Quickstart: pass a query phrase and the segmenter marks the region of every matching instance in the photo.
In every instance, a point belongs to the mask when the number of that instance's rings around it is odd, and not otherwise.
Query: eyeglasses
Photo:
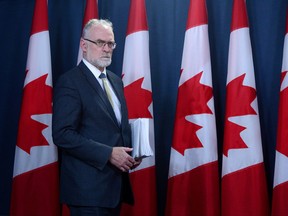
[[[116,47],[116,43],[114,42],[109,42],[98,39],[99,40],[93,41],[91,40],[86,38],[82,38],[85,40],[90,42],[94,44],[100,48],[102,48],[107,44],[110,49],[115,49]]]

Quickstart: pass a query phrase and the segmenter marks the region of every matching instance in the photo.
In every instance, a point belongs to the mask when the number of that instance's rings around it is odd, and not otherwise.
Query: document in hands
[[[132,136],[132,145],[133,149],[132,153],[132,157],[136,158],[143,158],[151,156],[153,156],[153,152],[150,145],[149,134],[149,119],[145,118],[138,118],[138,119],[130,121]]]

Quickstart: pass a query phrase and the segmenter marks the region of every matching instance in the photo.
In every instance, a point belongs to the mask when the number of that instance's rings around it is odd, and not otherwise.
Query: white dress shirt
[[[120,102],[117,97],[115,93],[111,84],[107,78],[108,82],[108,87],[110,88],[111,96],[113,104],[113,106],[112,106],[116,117],[119,125],[121,124],[121,117],[122,119],[121,112],[121,106]],[[86,65],[95,77],[101,86],[104,92],[104,87],[101,78],[99,78],[100,74],[103,73],[107,76],[106,72],[106,68],[105,67],[103,72],[102,72],[90,63],[87,60],[83,59],[84,64]]]

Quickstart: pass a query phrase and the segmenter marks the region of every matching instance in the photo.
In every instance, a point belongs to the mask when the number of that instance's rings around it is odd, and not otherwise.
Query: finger
[[[128,172],[130,170],[126,170],[123,166],[121,169],[122,172]]]
[[[134,148],[130,148],[126,147],[123,149],[127,152],[131,152],[133,149]]]
[[[129,171],[130,170],[130,166],[126,165],[123,165],[123,167],[125,171]]]
[[[128,161],[126,164],[130,169],[131,167],[135,164]]]
[[[127,157],[127,161],[128,160],[132,163],[136,162],[135,161],[135,160],[132,156],[131,157],[128,153],[126,159]]]
[[[136,165],[138,165],[142,162],[138,161],[137,161],[133,164]]]

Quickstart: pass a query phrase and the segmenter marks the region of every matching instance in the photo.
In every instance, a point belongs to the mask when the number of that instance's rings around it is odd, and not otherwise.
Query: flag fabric
[[[51,66],[50,43],[48,28],[48,17],[47,0],[36,0],[31,33],[29,44],[25,81],[24,82],[23,95],[15,154],[12,189],[10,215],[17,216],[55,216],[60,215],[59,191],[58,160],[57,149],[52,140],[52,132],[51,128],[52,122],[52,77]]]
[[[155,155],[143,159],[141,164],[135,169],[130,172],[130,177],[135,199],[134,207],[124,204],[121,210],[121,215],[126,216],[139,216],[150,216],[157,215],[156,192],[155,154],[153,110],[152,93],[149,52],[149,36],[145,4],[145,0],[131,0],[128,24],[124,50],[123,65],[122,78],[124,85],[124,92],[128,108],[128,116],[130,123],[140,118],[144,121],[147,121],[149,126],[149,136],[150,146]]]
[[[84,16],[83,20],[82,29],[83,29],[86,23],[91,19],[98,18],[98,5],[97,0],[86,0],[86,4]],[[83,53],[79,43],[79,49],[78,54],[77,65],[79,64],[83,57]]]
[[[184,43],[181,67],[181,73],[179,82],[173,140],[171,150],[168,183],[168,187],[166,209],[166,215],[173,216],[202,215],[212,216],[220,215],[219,192],[219,184],[217,146],[217,141],[212,81],[211,66],[208,32],[208,21],[205,0],[190,0]]]
[[[234,0],[231,27],[229,50],[227,79],[226,90],[226,110],[225,117],[222,171],[222,216],[228,216],[235,215],[264,216],[269,214],[269,206],[265,172],[262,149],[262,145],[258,109],[254,70],[247,13],[245,0]]]
[[[288,197],[288,144],[288,112],[287,114],[288,106],[288,78],[287,74],[288,70],[288,12],[286,18],[286,33],[284,42],[283,53],[282,70],[281,77],[280,98],[279,102],[278,123],[277,139],[276,150],[275,162],[274,179],[273,191],[272,212],[272,216],[284,216],[288,215],[288,207],[287,203]]]

